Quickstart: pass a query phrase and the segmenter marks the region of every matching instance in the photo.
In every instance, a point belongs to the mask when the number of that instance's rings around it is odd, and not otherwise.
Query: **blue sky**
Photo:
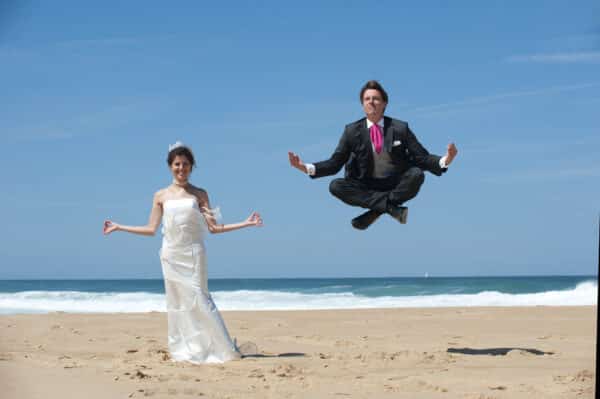
[[[176,2],[177,6],[141,1],[89,3],[62,0],[52,2],[11,0],[0,5],[0,171],[4,228],[0,233],[0,278],[160,278],[160,236],[150,238],[121,234],[103,238],[100,225],[107,216],[125,224],[145,224],[154,191],[171,183],[165,160],[168,144],[180,139],[192,147],[199,161],[192,182],[208,190],[213,204],[221,207],[225,222],[238,222],[255,209],[263,214],[265,227],[208,237],[209,277],[422,276],[556,274],[596,274],[600,185],[600,3],[592,1],[411,2],[381,1],[279,2]],[[328,193],[329,177],[313,181],[288,166],[287,150],[297,151],[306,162],[326,159],[334,149],[345,124],[362,117],[357,91],[369,79],[379,79],[390,95],[387,115],[406,120],[428,150],[442,155],[449,140],[456,142],[460,155],[442,179],[429,174],[418,197],[409,202],[409,223],[404,226],[386,216],[364,233],[351,229],[350,220],[362,210],[344,205]]]

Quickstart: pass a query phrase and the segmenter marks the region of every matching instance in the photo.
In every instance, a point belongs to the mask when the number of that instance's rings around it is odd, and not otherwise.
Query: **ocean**
[[[564,306],[597,305],[597,276],[520,276],[515,277],[430,277],[410,278],[400,277],[378,278],[304,278],[282,279],[210,279],[209,286],[214,300],[220,310],[286,310],[429,307],[513,306]],[[116,312],[165,312],[164,288],[162,279],[124,280],[0,280],[0,314],[63,312],[89,313]]]

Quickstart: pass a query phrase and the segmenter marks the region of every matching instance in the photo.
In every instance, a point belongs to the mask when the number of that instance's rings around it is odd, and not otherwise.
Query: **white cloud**
[[[511,98],[529,96],[534,96],[553,93],[557,93],[569,91],[585,89],[600,86],[600,82],[590,82],[592,83],[587,83],[549,87],[539,89],[510,92],[493,95],[477,97],[458,101],[414,108],[409,110],[410,112],[417,113],[427,113],[461,107],[485,104]]]
[[[500,175],[486,177],[481,180],[487,183],[511,183],[524,182],[541,181],[556,180],[571,179],[593,177],[600,177],[600,167],[596,166],[592,166],[588,167],[571,167],[555,169],[557,168],[548,168],[537,170],[526,170]]]
[[[519,55],[512,56],[507,58],[506,61],[513,63],[596,63],[600,62],[600,51],[587,51],[583,52],[552,53],[541,54]]]
[[[111,38],[87,39],[70,40],[59,42],[53,44],[57,47],[72,48],[82,48],[98,47],[100,46],[105,47],[128,46],[132,46],[139,45],[144,43],[144,39],[137,37],[115,37]]]
[[[134,98],[127,102],[90,110],[86,112],[79,112],[72,115],[65,113],[56,116],[52,119],[42,121],[29,125],[17,125],[2,127],[3,132],[8,132],[8,139],[12,141],[59,140],[66,140],[87,135],[100,134],[106,134],[111,131],[120,132],[131,122],[142,121],[156,117],[162,111],[174,105],[170,100],[159,98]]]

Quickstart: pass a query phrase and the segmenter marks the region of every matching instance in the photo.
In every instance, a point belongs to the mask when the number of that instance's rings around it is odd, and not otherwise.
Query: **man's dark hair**
[[[184,146],[180,146],[175,148],[168,153],[167,162],[170,167],[176,156],[184,156],[189,162],[192,168],[195,166],[195,160],[193,154],[190,149]]]
[[[365,91],[369,89],[373,89],[378,91],[381,95],[384,102],[388,104],[388,97],[387,93],[383,88],[379,82],[375,80],[370,80],[363,86],[360,92],[360,99],[361,105],[363,102],[363,96]]]

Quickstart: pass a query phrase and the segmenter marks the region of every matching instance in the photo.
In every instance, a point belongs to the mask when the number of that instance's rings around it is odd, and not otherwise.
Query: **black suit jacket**
[[[373,167],[373,152],[369,129],[367,130],[366,117],[347,125],[337,147],[331,157],[327,160],[315,163],[315,174],[311,177],[316,178],[336,174],[345,163],[346,169],[345,178],[364,180],[372,177]],[[406,122],[384,116],[383,151],[390,153],[392,161],[396,166],[395,174],[402,174],[411,167],[415,166],[439,176],[447,170],[439,166],[440,156],[430,154],[418,141]]]

